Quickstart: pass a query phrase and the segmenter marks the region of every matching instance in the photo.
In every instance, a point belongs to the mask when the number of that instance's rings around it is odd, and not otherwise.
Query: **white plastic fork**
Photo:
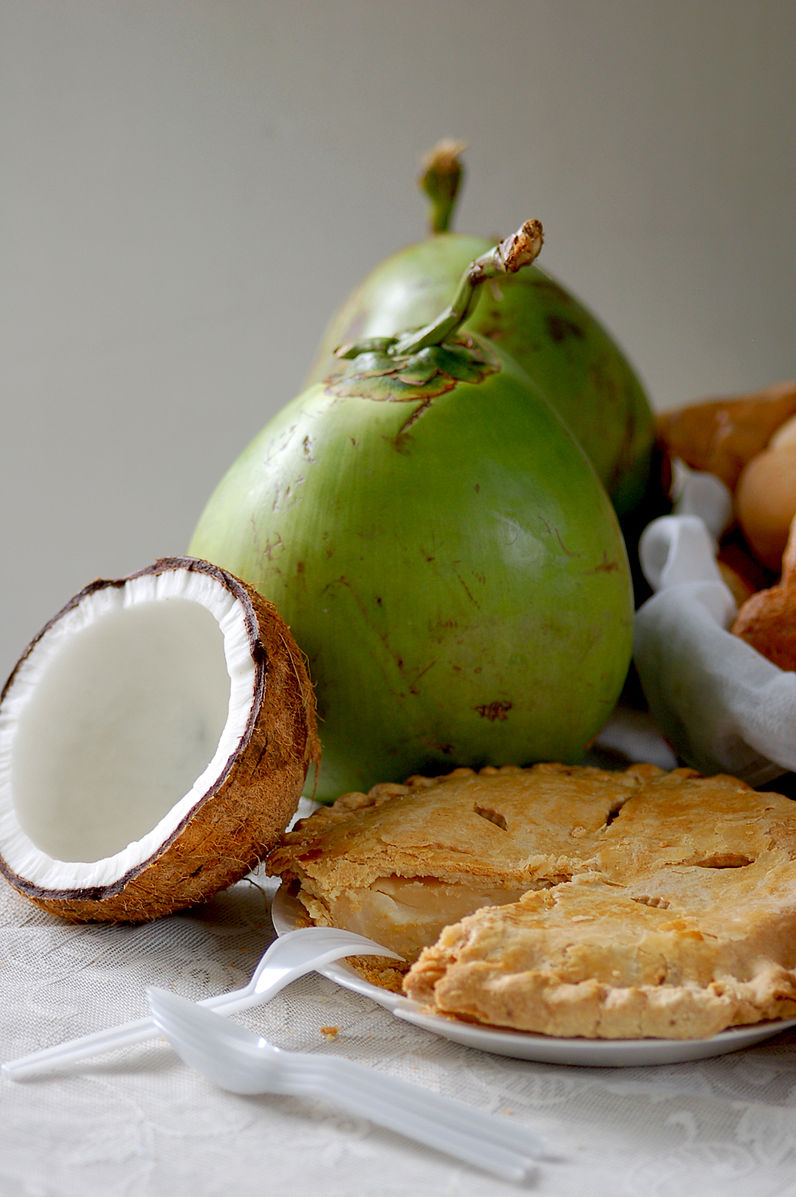
[[[266,1002],[292,981],[335,960],[354,955],[377,955],[400,960],[397,954],[372,940],[345,930],[329,927],[306,927],[289,932],[272,943],[259,962],[249,982],[242,988],[203,999],[202,1005],[226,1015]],[[146,1017],[37,1051],[2,1064],[2,1073],[13,1079],[23,1079],[65,1063],[72,1063],[98,1054],[139,1043],[158,1036],[159,1032],[151,1017]]]
[[[373,1071],[343,1057],[282,1050],[237,1024],[227,1022],[208,1009],[168,991],[151,987],[146,993],[154,1020],[182,1060],[222,1089],[245,1095],[275,1094],[319,1097],[335,1102],[352,1113],[506,1179],[521,1180],[529,1173],[542,1148],[535,1134],[503,1117],[484,1113],[461,1102],[397,1078]]]

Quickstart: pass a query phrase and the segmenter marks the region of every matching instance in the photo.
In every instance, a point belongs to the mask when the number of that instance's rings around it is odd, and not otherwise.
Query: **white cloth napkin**
[[[640,565],[654,593],[638,610],[635,623],[634,662],[652,715],[680,760],[707,775],[725,771],[759,787],[796,768],[796,673],[780,670],[728,630],[738,608],[722,578],[715,558],[718,538],[731,517],[731,496],[722,483],[711,475],[682,470],[678,474],[679,494],[672,514],[655,519],[643,532],[639,547]]]

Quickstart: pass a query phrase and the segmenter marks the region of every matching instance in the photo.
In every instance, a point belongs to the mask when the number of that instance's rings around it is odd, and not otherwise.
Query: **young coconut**
[[[592,312],[549,274],[536,266],[492,285],[474,310],[469,313],[462,328],[495,341],[528,373],[583,447],[621,518],[634,525],[637,518],[649,521],[662,499],[661,465],[655,458],[655,419],[643,385],[624,352]],[[426,157],[420,183],[430,202],[429,237],[388,257],[365,277],[331,318],[320,342],[308,382],[320,381],[334,369],[334,350],[338,345],[359,338],[391,336],[431,321],[444,305],[469,261],[491,249],[491,240],[450,230],[463,172],[461,142],[440,141]]]
[[[201,560],[170,557],[119,581],[97,580],[82,590],[40,632],[18,662],[0,697],[0,870],[18,891],[42,908],[73,921],[146,921],[201,901],[245,875],[267,854],[295,811],[310,766],[319,762],[313,693],[301,653],[275,606],[228,572]]]
[[[441,773],[458,766],[576,760],[608,719],[626,676],[631,651],[633,598],[624,543],[611,502],[579,445],[527,375],[495,343],[459,331],[486,279],[504,276],[530,263],[542,247],[542,227],[534,220],[470,265],[450,306],[437,321],[418,332],[356,344],[343,352],[341,372],[305,391],[272,420],[232,466],[211,497],[194,533],[190,552],[217,561],[274,598],[307,654],[318,698],[323,759],[317,794],[324,801],[413,773]]]

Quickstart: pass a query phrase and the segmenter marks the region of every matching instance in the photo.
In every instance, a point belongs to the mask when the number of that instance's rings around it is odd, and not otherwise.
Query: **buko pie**
[[[781,795],[757,792],[728,775],[706,778],[690,770],[637,765],[620,772],[543,763],[529,768],[459,769],[441,779],[412,778],[404,785],[380,785],[367,794],[348,794],[299,823],[270,855],[267,868],[296,894],[310,921],[358,930],[401,953],[407,961],[404,992],[433,1012],[478,1023],[559,1036],[703,1038],[735,1025],[796,1016],[796,803]],[[370,978],[394,987],[396,973],[386,970]]]

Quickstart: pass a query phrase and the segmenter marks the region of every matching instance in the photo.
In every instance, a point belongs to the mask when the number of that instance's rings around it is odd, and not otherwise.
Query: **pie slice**
[[[734,1025],[796,1015],[796,803],[780,795],[758,793],[732,777],[703,778],[687,768],[668,772],[642,764],[620,772],[556,765],[530,767],[458,771],[439,779],[412,778],[403,786],[378,786],[369,795],[348,795],[311,816],[286,835],[267,863],[299,897],[310,921],[360,930],[404,955],[409,965],[402,985],[409,996],[436,1013],[489,1025],[561,1036],[702,1038]],[[396,974],[379,975],[371,962],[369,978],[394,987]]]
[[[796,1015],[796,911],[793,861],[788,869],[759,861],[745,868],[742,886],[733,869],[694,878],[695,869],[675,867],[645,886],[621,886],[597,874],[583,875],[547,891],[529,892],[511,906],[484,908],[444,930],[436,944],[424,950],[404,981],[407,995],[434,1012],[484,1024],[558,1036],[600,1038],[707,1038],[730,1026]],[[791,912],[782,916],[776,897],[785,897]]]

